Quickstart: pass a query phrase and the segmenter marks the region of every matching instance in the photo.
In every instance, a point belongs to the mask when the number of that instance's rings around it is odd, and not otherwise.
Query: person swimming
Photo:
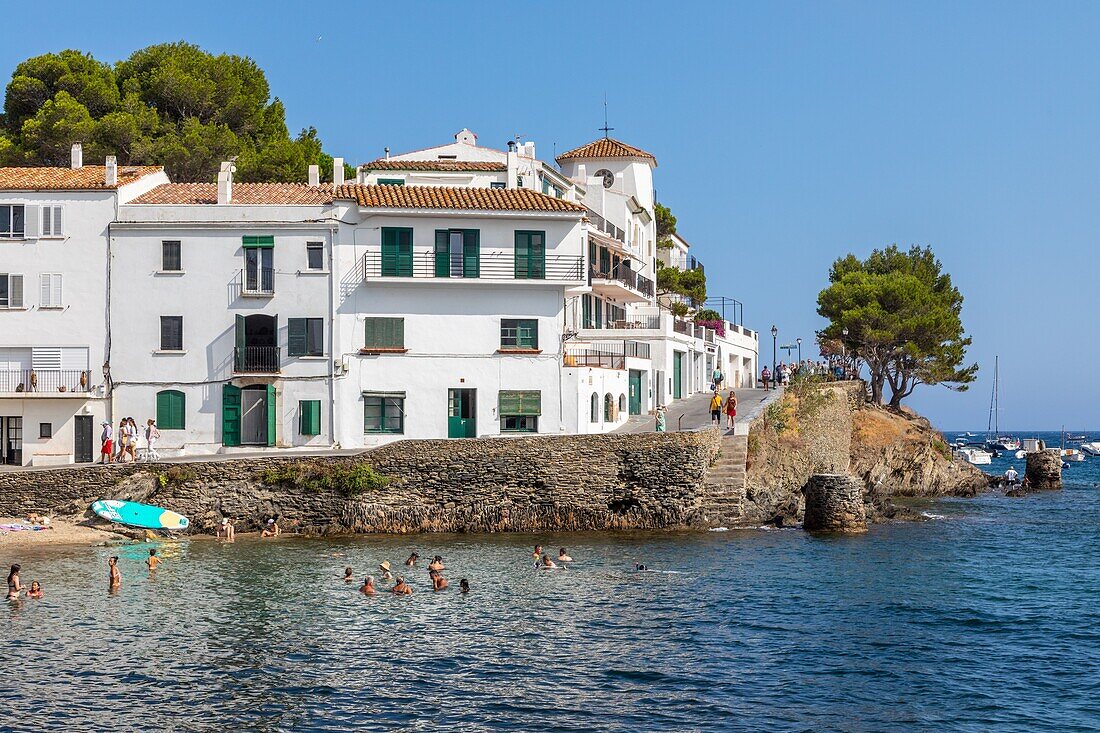
[[[384,561],[378,566],[382,573],[382,580],[387,581],[392,580],[394,576],[392,575],[391,570],[391,566],[389,561]]]
[[[412,588],[406,583],[404,577],[398,577],[394,586],[391,590],[392,594],[403,595],[412,595]]]
[[[6,597],[10,600],[17,600],[22,590],[19,574],[21,569],[20,564],[12,564],[7,579],[8,592]]]
[[[160,559],[156,555],[156,549],[152,547],[149,551],[149,557],[146,561],[150,573],[155,573],[160,562]]]
[[[39,599],[43,598],[43,590],[38,580],[33,580],[26,597],[33,599]]]
[[[563,547],[559,549],[559,553],[558,562],[572,562],[573,558],[567,554],[567,549]]]
[[[439,571],[445,569],[442,557],[436,554],[431,562],[428,567],[429,570],[434,570]]]
[[[537,544],[534,549],[532,556],[537,561],[543,553],[541,544]]]
[[[360,593],[368,596],[372,596],[376,594],[375,585],[375,581],[373,576],[369,576],[365,578],[363,585],[359,589]]]
[[[120,587],[121,581],[121,575],[117,563],[119,558],[117,556],[113,556],[108,559],[109,569],[109,589],[115,591]]]
[[[459,587],[460,593],[465,594],[470,592],[470,586],[468,580],[465,578],[461,578]]]
[[[345,583],[353,582],[353,570],[351,566],[346,567],[344,572],[343,579]]]
[[[636,564],[635,566],[635,570],[640,572],[645,571],[649,570],[648,569],[644,564]]]
[[[541,558],[541,563],[536,563],[536,567],[541,567],[541,569],[554,569],[558,567],[550,558],[547,554],[543,554]]]
[[[409,558],[405,561],[405,565],[411,567],[415,567],[420,557],[418,553],[414,551],[410,554]]]
[[[439,570],[433,570],[435,569],[429,571],[429,575],[432,581],[433,589],[435,591],[445,590],[448,586],[448,581],[444,578]]]

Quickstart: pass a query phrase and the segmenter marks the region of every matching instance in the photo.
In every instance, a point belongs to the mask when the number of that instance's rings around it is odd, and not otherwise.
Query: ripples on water
[[[1097,571],[1099,471],[1075,467],[1067,491],[1011,500],[994,496],[922,506],[944,519],[876,527],[864,537],[812,538],[797,530],[711,533],[370,537],[352,539],[161,543],[162,568],[153,582],[143,566],[149,545],[38,550],[11,557],[0,547],[0,563],[23,562],[23,581],[42,580],[47,598],[0,607],[0,637],[6,649],[0,703],[11,712],[0,724],[74,730],[509,730],[1086,731],[1100,728],[1100,575]],[[414,596],[364,598],[338,578],[349,564],[359,580],[385,558],[398,566],[414,547],[424,556],[443,554],[452,588],[434,595],[423,569],[413,572]],[[567,571],[535,572],[528,557],[535,540],[555,549],[564,544],[579,561]],[[106,594],[106,557],[118,553],[125,581],[118,596]],[[680,574],[630,572],[635,561]],[[464,598],[456,591],[459,577],[469,577],[474,591]]]

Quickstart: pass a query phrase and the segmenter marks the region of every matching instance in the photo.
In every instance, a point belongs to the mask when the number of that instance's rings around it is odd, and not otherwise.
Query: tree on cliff
[[[237,155],[237,171],[242,180],[305,181],[309,164],[319,164],[324,175],[331,176],[332,158],[324,153],[314,128],[305,129],[293,140],[286,126],[284,106],[277,96],[272,99],[264,72],[249,58],[232,55],[214,55],[183,42],[144,47],[113,67],[77,50],[67,50],[26,59],[17,66],[7,87],[0,124],[0,165],[67,165],[72,142],[83,142],[89,160],[115,154],[121,164],[164,165],[174,181],[214,181],[220,162]]]
[[[864,361],[868,368],[873,401],[883,404],[885,387],[890,386],[889,404],[895,408],[921,384],[940,384],[959,391],[965,391],[977,375],[978,365],[962,366],[971,339],[965,336],[961,320],[962,296],[930,248],[912,247],[906,252],[893,245],[883,250],[875,250],[863,262],[851,254],[834,261],[829,274],[830,285],[818,295],[818,313],[831,322],[819,335],[822,340],[840,340],[849,354]]]

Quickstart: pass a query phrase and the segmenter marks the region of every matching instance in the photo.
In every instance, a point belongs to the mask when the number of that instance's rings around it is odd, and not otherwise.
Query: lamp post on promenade
[[[796,343],[798,347],[798,362],[800,365],[802,360],[801,357],[801,345],[802,341],[801,337],[796,338]]]
[[[842,366],[844,370],[844,377],[847,378],[847,373],[848,371],[846,361],[846,339],[849,333],[847,326],[842,329]]]
[[[774,324],[771,329],[771,333],[773,337],[773,355],[772,376],[773,382],[776,378],[777,350],[777,339],[778,329]]]

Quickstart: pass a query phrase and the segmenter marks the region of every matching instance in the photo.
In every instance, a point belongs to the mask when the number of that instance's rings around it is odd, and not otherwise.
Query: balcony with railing
[[[279,373],[281,366],[280,346],[236,346],[234,350],[234,371],[238,373]]]
[[[645,315],[639,316],[635,315],[613,320],[602,320],[598,323],[592,318],[581,327],[586,330],[659,330],[661,326],[660,315]]]
[[[90,372],[82,370],[46,369],[8,369],[0,371],[0,393],[7,393],[33,395],[86,395],[94,390]]]
[[[273,267],[258,267],[242,269],[242,295],[253,297],[271,297],[274,293],[274,286],[275,272]]]
[[[678,256],[679,255],[668,254],[661,259],[669,267],[675,268],[682,271],[698,270],[704,272],[704,267],[703,263],[693,256],[688,255]]]
[[[587,217],[590,221],[594,228],[617,240],[625,245],[625,231],[611,223],[601,216],[590,209],[588,209]]]
[[[648,343],[625,340],[610,342],[594,342],[583,344],[566,344],[562,363],[567,367],[590,367],[622,370],[626,368],[626,362],[627,358],[650,359],[650,347]]]
[[[624,302],[647,302],[654,296],[655,290],[654,281],[639,274],[621,264],[608,266],[594,262],[590,267],[589,282],[598,290],[605,290],[609,288],[619,291],[625,288],[629,293],[616,292],[611,294],[618,296]]]
[[[579,255],[547,254],[543,258],[531,257],[516,257],[514,252],[508,251],[487,252],[483,250],[475,257],[459,253],[413,252],[411,256],[383,257],[381,250],[370,250],[362,256],[361,266],[363,279],[389,279],[480,280],[542,281],[579,283],[584,281],[583,257]]]

